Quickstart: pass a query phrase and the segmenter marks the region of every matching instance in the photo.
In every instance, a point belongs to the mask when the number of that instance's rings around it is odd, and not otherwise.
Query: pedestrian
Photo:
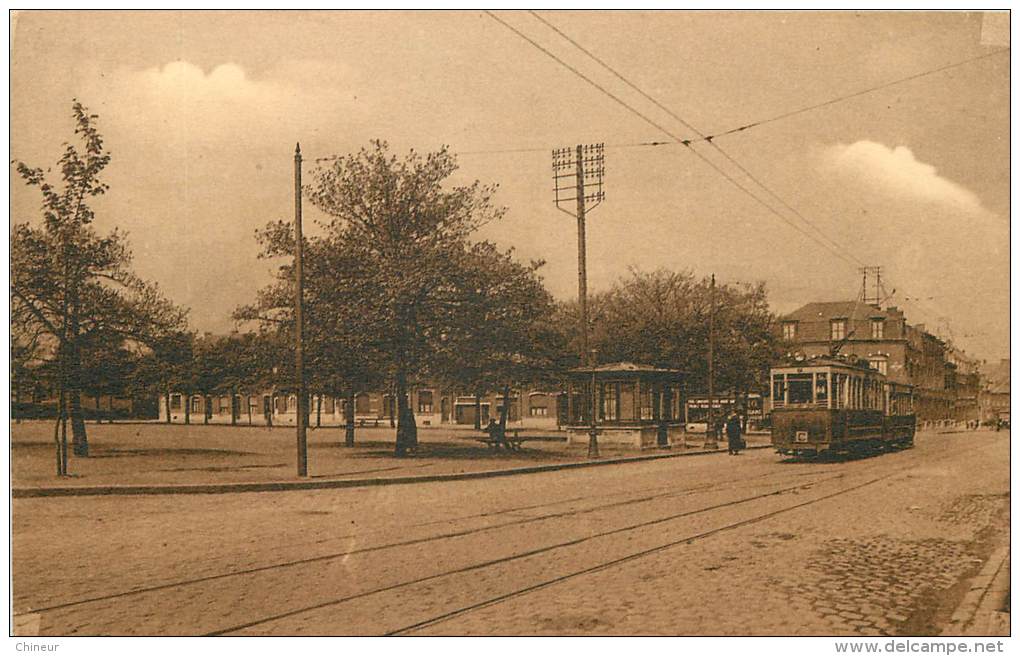
[[[488,438],[491,446],[496,447],[501,440],[501,437],[498,423],[491,417],[484,431],[488,434]]]
[[[728,451],[730,455],[738,455],[741,448],[743,447],[741,433],[742,433],[740,415],[732,411],[726,421],[725,427],[728,441]]]

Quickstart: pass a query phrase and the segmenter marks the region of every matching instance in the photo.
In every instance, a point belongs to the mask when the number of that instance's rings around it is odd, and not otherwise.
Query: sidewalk
[[[1007,544],[994,551],[980,572],[973,580],[969,589],[942,634],[952,636],[1010,636],[1010,612],[1009,607],[1010,585],[1010,567],[1009,548]]]
[[[343,429],[309,430],[309,479],[295,476],[294,430],[261,427],[134,425],[89,425],[90,458],[70,458],[68,478],[58,479],[53,474],[54,448],[48,423],[12,424],[12,493],[15,497],[84,494],[212,493],[218,492],[324,488],[462,479],[534,472],[702,453],[703,436],[691,435],[691,447],[641,452],[603,446],[595,464],[588,460],[586,446],[568,446],[556,435],[540,435],[518,452],[495,451],[463,431],[420,430],[418,453],[401,459],[394,455],[393,429],[358,428],[355,447],[343,447]],[[767,446],[768,436],[750,435],[749,446]]]

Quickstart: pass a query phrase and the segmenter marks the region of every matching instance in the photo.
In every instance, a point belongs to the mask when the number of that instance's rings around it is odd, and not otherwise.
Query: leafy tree
[[[431,375],[450,382],[455,387],[473,391],[477,399],[483,392],[500,391],[504,400],[500,407],[498,439],[505,438],[510,389],[515,387],[546,380],[551,377],[555,363],[555,355],[562,346],[550,324],[554,303],[537,274],[543,263],[535,260],[526,265],[516,262],[511,251],[501,252],[491,243],[483,242],[473,245],[463,253],[457,278],[459,298],[439,306],[444,330],[429,367]],[[480,417],[476,411],[476,429]]]
[[[443,185],[456,169],[455,158],[445,149],[422,156],[413,151],[402,159],[390,154],[387,144],[377,141],[368,148],[319,168],[304,193],[328,218],[319,223],[324,236],[305,239],[306,346],[311,387],[318,389],[341,388],[347,397],[348,431],[353,428],[354,390],[392,385],[397,399],[396,455],[403,455],[417,444],[417,431],[408,401],[409,383],[428,377],[448,377],[473,355],[486,362],[457,380],[462,384],[505,385],[531,364],[532,354],[521,331],[550,304],[537,276],[538,263],[521,266],[486,242],[472,243],[469,239],[478,226],[501,217],[505,210],[492,204],[493,188],[476,183],[453,187]],[[293,333],[291,264],[281,265],[276,283],[261,291],[255,305],[237,310],[236,319],[257,319],[265,326],[276,325],[281,333]],[[264,257],[293,256],[293,233],[290,224],[278,221],[260,232]]]
[[[349,242],[337,242],[327,237],[305,237],[304,248],[305,285],[305,373],[308,390],[345,399],[345,445],[353,446],[355,437],[354,400],[356,392],[383,386],[387,378],[387,364],[379,352],[380,321],[370,309],[382,302],[361,262],[362,253]],[[292,259],[288,259],[278,268],[275,282],[260,291],[254,304],[237,308],[233,317],[240,322],[256,322],[259,326],[260,355],[257,359],[263,381],[275,366],[277,373],[269,384],[286,389],[296,389],[293,379],[294,281]],[[294,256],[293,228],[285,222],[271,223],[257,235],[262,247],[261,257],[269,258]]]
[[[319,167],[306,192],[314,205],[330,218],[324,225],[330,242],[354,244],[359,255],[358,264],[372,283],[372,290],[359,306],[361,312],[373,314],[378,331],[373,341],[392,375],[397,399],[397,425],[396,454],[401,455],[417,444],[417,431],[407,397],[409,379],[423,376],[447,327],[450,307],[461,302],[460,273],[471,235],[480,225],[500,218],[506,211],[491,202],[496,188],[476,182],[465,186],[444,187],[444,183],[457,168],[455,159],[445,148],[422,156],[412,150],[403,160],[390,153],[386,142],[374,141],[369,148],[332,161],[332,165]]]
[[[111,158],[103,149],[103,139],[95,127],[97,117],[75,100],[72,107],[80,145],[66,144],[58,163],[62,184],[49,182],[46,171],[16,161],[16,169],[27,185],[38,188],[42,196],[42,224],[16,223],[11,230],[11,322],[23,328],[26,335],[38,335],[41,348],[57,365],[59,414],[58,423],[66,431],[67,406],[70,410],[75,455],[88,456],[88,444],[81,406],[83,344],[103,335],[113,339],[143,343],[184,326],[186,313],[169,302],[155,285],[141,280],[130,270],[131,258],[124,235],[117,230],[102,236],[91,226],[94,214],[89,202],[109,189],[99,178]]]

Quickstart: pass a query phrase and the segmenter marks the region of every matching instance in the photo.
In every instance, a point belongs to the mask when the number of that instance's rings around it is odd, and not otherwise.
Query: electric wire
[[[690,147],[690,142],[678,136],[668,129],[605,88],[508,23],[504,21],[489,10],[484,10],[487,15],[580,78],[650,125],[679,143],[683,144],[690,152],[736,187],[765,208],[771,213],[788,225],[854,267],[858,265],[841,252],[794,223],[736,179],[728,172],[700,152]]]
[[[727,160],[774,199],[796,216],[835,248],[841,250],[860,265],[865,264],[853,252],[841,245],[780,196],[716,143],[713,136],[706,135],[674,111],[643,90],[607,63],[536,12],[529,9],[530,14],[551,29],[632,89],[694,133],[715,149]],[[693,141],[685,145],[690,148]]]

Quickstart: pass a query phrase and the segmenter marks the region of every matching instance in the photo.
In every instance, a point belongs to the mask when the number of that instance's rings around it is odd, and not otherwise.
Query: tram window
[[[815,399],[818,404],[823,405],[828,405],[828,373],[816,373],[815,392]]]
[[[813,402],[812,391],[812,387],[813,383],[811,374],[792,374],[787,377],[788,387],[788,402],[791,404],[809,404]]]
[[[773,378],[773,404],[781,404],[785,402],[785,375],[781,374],[776,374]]]

